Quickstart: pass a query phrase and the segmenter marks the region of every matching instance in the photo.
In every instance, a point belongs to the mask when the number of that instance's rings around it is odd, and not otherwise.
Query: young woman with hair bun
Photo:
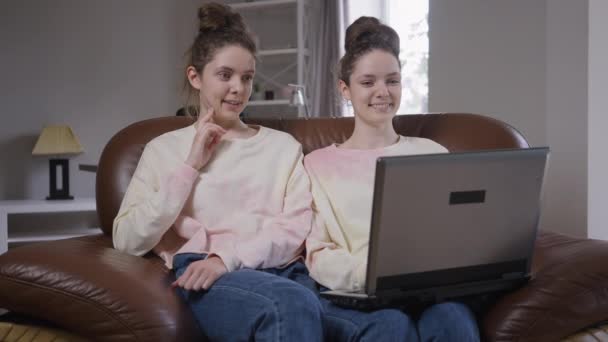
[[[377,158],[381,156],[438,153],[448,152],[446,148],[433,141],[422,138],[400,136],[393,127],[392,120],[399,107],[402,93],[399,37],[394,30],[372,17],[361,17],[346,29],[345,52],[339,64],[339,90],[345,99],[352,102],[355,118],[354,132],[345,142],[314,151],[305,157],[304,163],[312,184],[313,204],[313,229],[306,243],[307,253],[306,262],[312,277],[323,287],[335,290],[358,290],[364,287],[368,249],[375,164]],[[381,310],[369,312],[361,312],[339,308],[322,298],[325,328],[331,335],[331,340],[342,341],[360,340],[381,341],[479,341],[479,333],[473,314],[466,305],[454,302],[435,304],[423,311],[418,318],[397,310]]]
[[[256,67],[256,47],[240,16],[225,5],[209,2],[198,9],[199,31],[189,52],[186,82],[190,95],[188,108],[194,104],[200,114],[193,125],[161,135],[146,145],[128,188],[113,226],[113,240],[115,248],[134,255],[143,255],[151,251],[160,256],[176,275],[173,285],[191,309],[206,336],[213,341],[321,341],[323,337],[322,324],[322,309],[315,293],[293,280],[310,279],[301,258],[304,242],[311,228],[311,203],[310,184],[302,163],[303,156],[300,144],[288,134],[260,126],[247,125],[238,118],[250,99]],[[261,165],[265,168],[263,172],[255,172]]]

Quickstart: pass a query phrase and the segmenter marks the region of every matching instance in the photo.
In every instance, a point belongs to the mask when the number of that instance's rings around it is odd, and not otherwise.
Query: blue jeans
[[[433,305],[424,310],[417,320],[404,312],[394,309],[385,309],[367,312],[341,308],[324,298],[321,298],[324,314],[325,336],[328,341],[422,341],[426,342],[447,341],[463,342],[480,340],[475,317],[469,308],[464,304],[453,302],[447,302]]]
[[[433,305],[424,311],[416,322],[405,313],[394,309],[386,309],[369,312],[341,308],[319,296],[318,285],[308,274],[306,267],[300,261],[281,269],[277,268],[258,270],[240,270],[223,275],[209,290],[196,292],[179,289],[180,294],[188,303],[205,334],[212,340],[248,341],[253,339],[263,341],[320,341],[324,335],[326,341],[479,341],[477,326],[472,312],[463,304],[450,302]],[[174,270],[178,278],[191,262],[204,259],[206,255],[194,254],[181,254],[174,257]]]
[[[298,263],[284,269],[254,270],[244,269],[224,274],[206,291],[190,291],[179,288],[178,292],[189,306],[206,336],[212,341],[323,341],[322,309],[317,297],[313,292],[301,285],[285,277]],[[174,256],[173,264],[176,278],[183,274],[189,263],[206,258],[204,254],[185,253]]]
[[[451,341],[466,342],[480,340],[477,324],[473,313],[464,303],[448,302],[433,305],[425,309],[416,320],[406,313],[395,309],[385,309],[368,312],[338,307],[328,300],[319,296],[319,286],[308,274],[306,267],[300,263],[289,266],[289,271],[282,274],[315,292],[318,297],[323,309],[323,317],[324,335],[326,341],[422,341],[426,342]]]
[[[474,316],[471,310],[465,304],[454,302],[443,302],[445,303],[434,304],[422,312],[417,324],[420,341],[479,341],[480,339],[477,324]]]

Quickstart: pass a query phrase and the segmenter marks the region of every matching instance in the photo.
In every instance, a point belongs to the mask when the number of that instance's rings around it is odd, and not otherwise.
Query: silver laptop
[[[549,149],[540,148],[403,156],[382,157],[377,160],[365,290],[358,293],[335,291],[322,292],[323,296],[341,306],[361,309],[396,306],[409,300],[424,301],[438,301],[477,294],[514,289],[529,280],[530,265],[540,219],[541,193]]]

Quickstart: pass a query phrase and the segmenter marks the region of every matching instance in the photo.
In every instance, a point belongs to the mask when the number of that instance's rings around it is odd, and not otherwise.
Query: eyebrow
[[[359,78],[374,78],[377,76],[375,75],[369,74],[365,74],[358,77]],[[393,72],[388,74],[387,73],[386,77],[389,77],[401,75],[400,74],[399,72]]]
[[[233,71],[235,70],[231,68],[226,66],[221,66],[216,69],[216,72],[223,71],[235,72]],[[255,71],[251,69],[243,71],[243,74],[254,74],[255,72]]]

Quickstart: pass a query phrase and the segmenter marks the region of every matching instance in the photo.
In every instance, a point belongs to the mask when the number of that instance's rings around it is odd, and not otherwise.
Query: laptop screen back
[[[411,289],[496,278],[510,272],[528,273],[539,220],[541,192],[548,148],[525,149],[411,156],[381,157],[377,163],[370,243],[367,287],[369,292],[395,287]]]

